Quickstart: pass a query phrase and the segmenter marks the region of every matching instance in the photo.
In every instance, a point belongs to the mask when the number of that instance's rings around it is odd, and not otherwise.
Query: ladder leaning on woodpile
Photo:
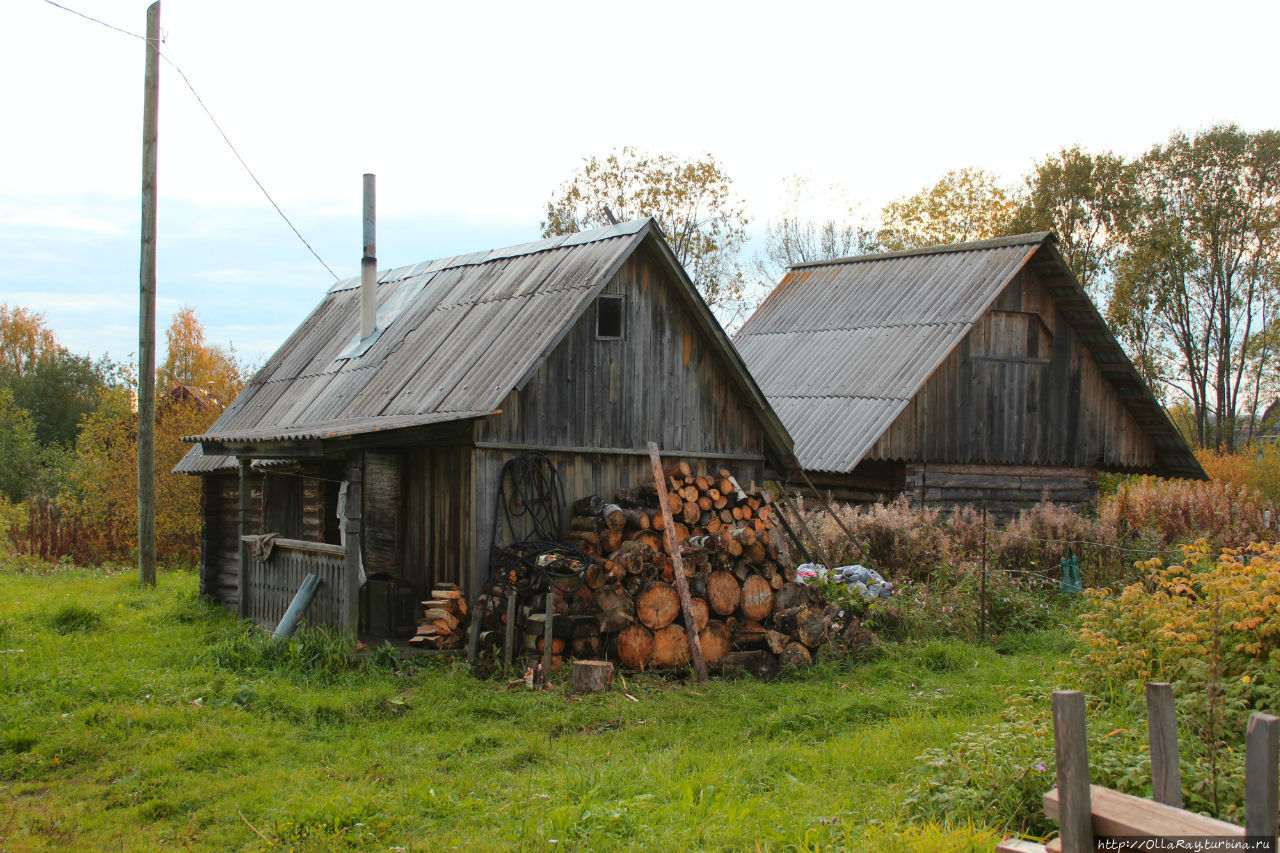
[[[1250,716],[1246,739],[1245,828],[1182,809],[1180,773],[1173,692],[1168,683],[1149,683],[1146,690],[1152,774],[1153,800],[1148,800],[1089,783],[1084,694],[1078,691],[1055,691],[1052,702],[1057,785],[1043,796],[1045,815],[1059,822],[1060,837],[1044,844],[1017,838],[1006,839],[996,846],[997,853],[1094,853],[1096,838],[1157,839],[1195,838],[1269,840],[1270,846],[1251,846],[1246,849],[1275,851],[1280,797],[1280,718],[1255,712]]]

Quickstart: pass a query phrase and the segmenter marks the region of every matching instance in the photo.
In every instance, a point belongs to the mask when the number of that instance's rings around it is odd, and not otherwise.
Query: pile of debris
[[[668,506],[693,607],[693,620],[707,668],[770,679],[780,667],[808,665],[840,609],[828,606],[819,588],[798,582],[780,551],[770,498],[752,485],[745,490],[726,468],[711,475],[695,474],[687,463],[678,463],[665,471]],[[575,501],[568,540],[582,555],[576,560],[556,557],[562,570],[549,585],[553,609],[553,670],[566,650],[577,658],[612,657],[629,670],[679,668],[691,660],[688,632],[675,584],[675,568],[656,485],[618,490],[609,503],[594,495]],[[525,648],[543,648],[545,594],[527,600],[518,613],[526,635]],[[579,572],[562,571],[577,564]]]

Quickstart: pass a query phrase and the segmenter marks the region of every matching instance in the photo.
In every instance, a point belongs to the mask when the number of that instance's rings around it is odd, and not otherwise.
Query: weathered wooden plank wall
[[[930,379],[865,458],[872,460],[910,460],[1018,465],[1095,466],[1140,469],[1155,465],[1155,447],[1103,374],[1085,346],[1031,270],[1024,270]]]
[[[404,561],[402,475],[405,461],[402,452],[368,451],[364,453],[363,507],[362,514],[364,531],[362,541],[366,574],[383,573],[402,576]]]
[[[755,416],[742,403],[743,395],[730,370],[712,350],[674,286],[642,250],[629,259],[605,288],[603,293],[624,297],[622,340],[597,340],[595,308],[591,306],[527,383],[504,401],[501,415],[482,420],[477,426],[476,441],[540,446],[643,449],[650,439],[667,448],[714,453],[760,452],[763,437]]]
[[[250,608],[248,618],[267,630],[275,629],[306,576],[311,573],[318,574],[321,583],[305,615],[308,623],[315,625],[337,625],[341,622],[343,579],[346,564],[342,546],[281,538],[276,541],[267,560],[258,559],[247,547],[249,565],[247,570]]]

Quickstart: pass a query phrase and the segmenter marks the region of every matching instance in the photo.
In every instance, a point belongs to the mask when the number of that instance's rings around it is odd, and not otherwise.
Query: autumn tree
[[[878,239],[888,251],[992,238],[1014,233],[1014,218],[1019,202],[992,174],[977,168],[966,168],[947,172],[937,183],[914,194],[889,203],[881,213],[882,225]]]
[[[8,390],[16,407],[26,412],[33,423],[37,440],[43,447],[55,443],[68,447],[73,444],[81,421],[96,405],[98,395],[105,384],[104,376],[110,369],[106,359],[95,363],[87,357],[72,353],[58,343],[54,334],[46,325],[43,315],[17,306],[0,305],[0,385]]]
[[[804,211],[816,201],[810,183],[804,176],[794,175],[784,180],[786,201],[780,216],[767,222],[763,249],[754,258],[752,265],[760,281],[761,289],[766,291],[778,283],[794,264],[835,259],[879,251],[880,245],[873,228],[857,222],[854,209],[838,186],[828,187],[828,208],[834,208],[833,214],[816,218],[807,217]]]
[[[675,254],[709,305],[722,313],[740,303],[745,283],[737,258],[746,238],[744,205],[732,193],[732,181],[710,154],[701,159],[685,160],[670,154],[645,154],[628,145],[603,157],[588,157],[547,203],[542,235],[550,237],[608,224],[610,212],[618,221],[651,216],[657,221]]]
[[[1015,234],[1050,230],[1059,237],[1059,250],[1081,285],[1092,295],[1100,296],[1102,286],[1110,277],[1136,202],[1137,166],[1110,152],[1091,154],[1074,145],[1037,162],[1025,181],[1026,191],[1013,218],[1011,229]]]
[[[174,386],[185,385],[199,389],[221,406],[227,406],[243,387],[245,369],[237,359],[234,349],[208,344],[204,330],[194,309],[184,305],[175,315],[166,333],[166,355],[164,361],[157,370],[157,384],[158,396],[170,391]]]
[[[14,504],[23,500],[34,475],[41,463],[41,449],[37,439],[35,426],[28,412],[17,405],[9,388],[0,387],[0,460],[4,461],[0,468],[0,496]]]
[[[1227,451],[1234,447],[1237,417],[1248,395],[1248,366],[1258,350],[1256,337],[1275,322],[1280,308],[1277,277],[1280,218],[1280,131],[1249,133],[1233,125],[1221,125],[1192,136],[1177,134],[1142,157],[1133,227],[1119,259],[1109,316],[1129,344],[1148,347],[1152,358],[1162,361],[1168,386],[1191,402],[1197,443]]]

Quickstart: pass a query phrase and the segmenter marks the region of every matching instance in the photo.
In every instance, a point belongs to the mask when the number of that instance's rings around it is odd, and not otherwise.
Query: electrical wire
[[[292,231],[312,255],[329,273],[337,282],[341,279],[304,237],[263,185],[226,133],[185,73],[170,56],[160,51],[159,56],[174,69],[242,167],[266,199]],[[102,26],[118,33],[146,42],[145,36],[113,25],[74,9],[51,0],[41,0],[47,4]]]

